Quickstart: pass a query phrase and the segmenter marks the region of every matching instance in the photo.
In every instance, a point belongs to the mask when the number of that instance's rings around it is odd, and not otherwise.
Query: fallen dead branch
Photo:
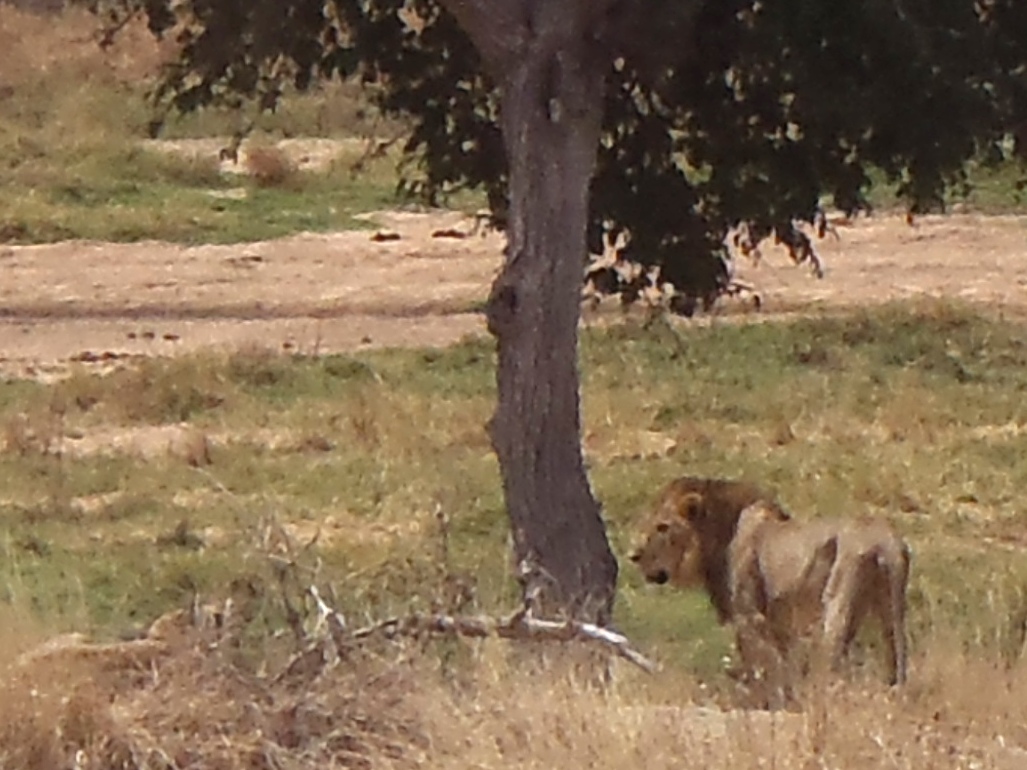
[[[277,562],[282,597],[290,624],[299,639],[306,637],[308,643],[303,651],[295,655],[282,673],[283,678],[315,661],[312,665],[330,665],[345,655],[346,651],[362,641],[376,636],[388,639],[422,637],[427,634],[483,639],[491,637],[514,641],[549,642],[576,642],[596,644],[650,673],[657,671],[656,664],[632,646],[629,639],[622,634],[595,624],[571,620],[549,620],[533,617],[529,605],[503,619],[480,615],[457,614],[466,602],[448,603],[440,601],[437,606],[449,606],[450,612],[415,613],[374,622],[365,627],[351,630],[343,614],[325,601],[316,585],[310,584],[305,591],[313,606],[307,605],[315,616],[310,630],[306,631],[299,611],[288,598],[289,584],[299,589],[296,571],[299,565],[291,538],[277,524],[287,556]],[[455,577],[448,571],[448,521],[440,506],[434,512],[440,526],[440,563],[446,566],[447,579]],[[322,643],[329,639],[333,649],[325,650]]]
[[[557,621],[534,618],[521,611],[505,619],[497,619],[486,616],[460,616],[445,614],[415,614],[387,619],[349,633],[345,632],[345,621],[342,615],[328,606],[319,595],[316,586],[308,589],[318,608],[318,612],[337,647],[345,647],[346,641],[355,642],[375,636],[388,638],[415,637],[428,633],[476,638],[492,637],[510,640],[596,643],[650,673],[657,671],[656,664],[632,646],[627,637],[615,631],[593,624],[571,620]]]

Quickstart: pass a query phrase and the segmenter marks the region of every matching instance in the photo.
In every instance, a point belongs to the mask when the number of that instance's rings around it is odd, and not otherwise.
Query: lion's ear
[[[703,499],[698,493],[690,493],[682,499],[678,512],[681,517],[685,520],[693,523],[700,520],[704,515]]]

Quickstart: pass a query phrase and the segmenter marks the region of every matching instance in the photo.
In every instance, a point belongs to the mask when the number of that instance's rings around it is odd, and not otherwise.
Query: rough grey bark
[[[490,426],[493,445],[498,455],[517,556],[530,605],[542,614],[564,614],[601,623],[608,622],[617,580],[617,563],[610,550],[598,505],[592,494],[581,455],[578,363],[577,356],[580,288],[585,255],[589,184],[593,175],[602,121],[604,76],[608,65],[595,28],[604,3],[586,0],[555,2],[453,0],[451,8],[478,46],[500,86],[502,125],[509,169],[508,244],[504,268],[494,284],[487,309],[489,328],[498,341],[498,405]]]

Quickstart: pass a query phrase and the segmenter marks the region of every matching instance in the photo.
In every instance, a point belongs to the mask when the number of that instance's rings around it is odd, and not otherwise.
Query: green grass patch
[[[131,141],[114,147],[99,145],[73,147],[49,146],[41,156],[9,163],[0,183],[0,240],[21,243],[81,238],[116,241],[155,239],[186,243],[239,242],[269,239],[304,231],[326,231],[367,227],[367,223],[353,217],[358,214],[397,204],[395,159],[381,158],[359,174],[350,170],[354,157],[341,156],[333,167],[323,172],[297,172],[281,187],[261,186],[245,177],[219,173],[216,162],[172,155],[142,148]]]
[[[449,516],[448,569],[477,582],[477,602],[486,610],[508,609],[517,599],[508,571],[507,534],[498,471],[484,427],[494,405],[494,350],[482,339],[441,350],[392,350],[328,357],[288,357],[255,349],[153,361],[103,377],[81,372],[56,385],[0,384],[0,424],[11,426],[0,460],[0,537],[9,552],[0,579],[9,600],[111,631],[174,605],[190,591],[217,592],[239,573],[267,575],[274,521],[321,561],[321,577],[335,585],[339,601],[353,612],[426,608],[443,586],[437,509]],[[646,329],[630,323],[583,335],[585,451],[616,554],[624,556],[658,487],[683,473],[752,478],[776,489],[785,504],[802,517],[871,514],[890,517],[915,546],[911,631],[917,646],[943,634],[1012,655],[1025,606],[1020,493],[1027,478],[1027,329],[948,304],[893,305],[840,316],[760,323]],[[625,561],[617,618],[620,627],[664,658],[709,672],[731,647],[703,597],[645,585]],[[167,448],[102,452],[77,450],[95,436],[138,438],[182,422],[211,441],[210,465]]]
[[[948,209],[956,208],[988,215],[1015,214],[1024,212],[1024,184],[1027,179],[1027,168],[1017,161],[1011,159],[994,165],[971,162],[967,168],[966,187],[950,189],[945,195],[945,204]],[[874,209],[884,211],[905,207],[896,195],[898,184],[888,182],[882,172],[870,171],[871,185],[866,197]]]
[[[233,174],[220,174],[214,153],[199,160],[144,148],[155,112],[146,95],[156,82],[159,54],[151,40],[129,36],[130,50],[115,49],[107,59],[89,39],[97,21],[73,12],[43,22],[5,9],[0,14],[11,44],[2,53],[5,96],[0,102],[0,242],[29,243],[74,238],[132,241],[150,238],[189,243],[250,241],[277,237],[301,231],[322,231],[363,226],[353,215],[396,203],[396,155],[366,162],[360,175],[350,172],[361,151],[355,149],[341,155],[335,165],[325,171],[289,174],[288,184],[264,187]],[[279,111],[256,117],[256,138],[395,136],[402,128],[377,116],[365,94],[353,83],[327,85],[305,94],[288,92]],[[187,116],[169,115],[160,137],[166,139],[230,137],[247,117],[224,109],[206,109]]]

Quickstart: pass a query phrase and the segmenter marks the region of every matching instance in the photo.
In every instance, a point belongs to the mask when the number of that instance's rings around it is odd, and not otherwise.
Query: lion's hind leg
[[[890,685],[901,685],[906,682],[907,676],[906,597],[910,560],[910,553],[908,547],[903,543],[893,564],[882,558],[878,559],[880,587],[880,599],[876,607],[884,638],[888,655],[887,665]]]
[[[837,670],[862,621],[866,606],[863,600],[861,588],[865,586],[868,577],[872,577],[867,560],[861,557],[854,564],[842,559],[837,560],[825,587],[823,597],[823,642],[828,664],[832,670]]]

